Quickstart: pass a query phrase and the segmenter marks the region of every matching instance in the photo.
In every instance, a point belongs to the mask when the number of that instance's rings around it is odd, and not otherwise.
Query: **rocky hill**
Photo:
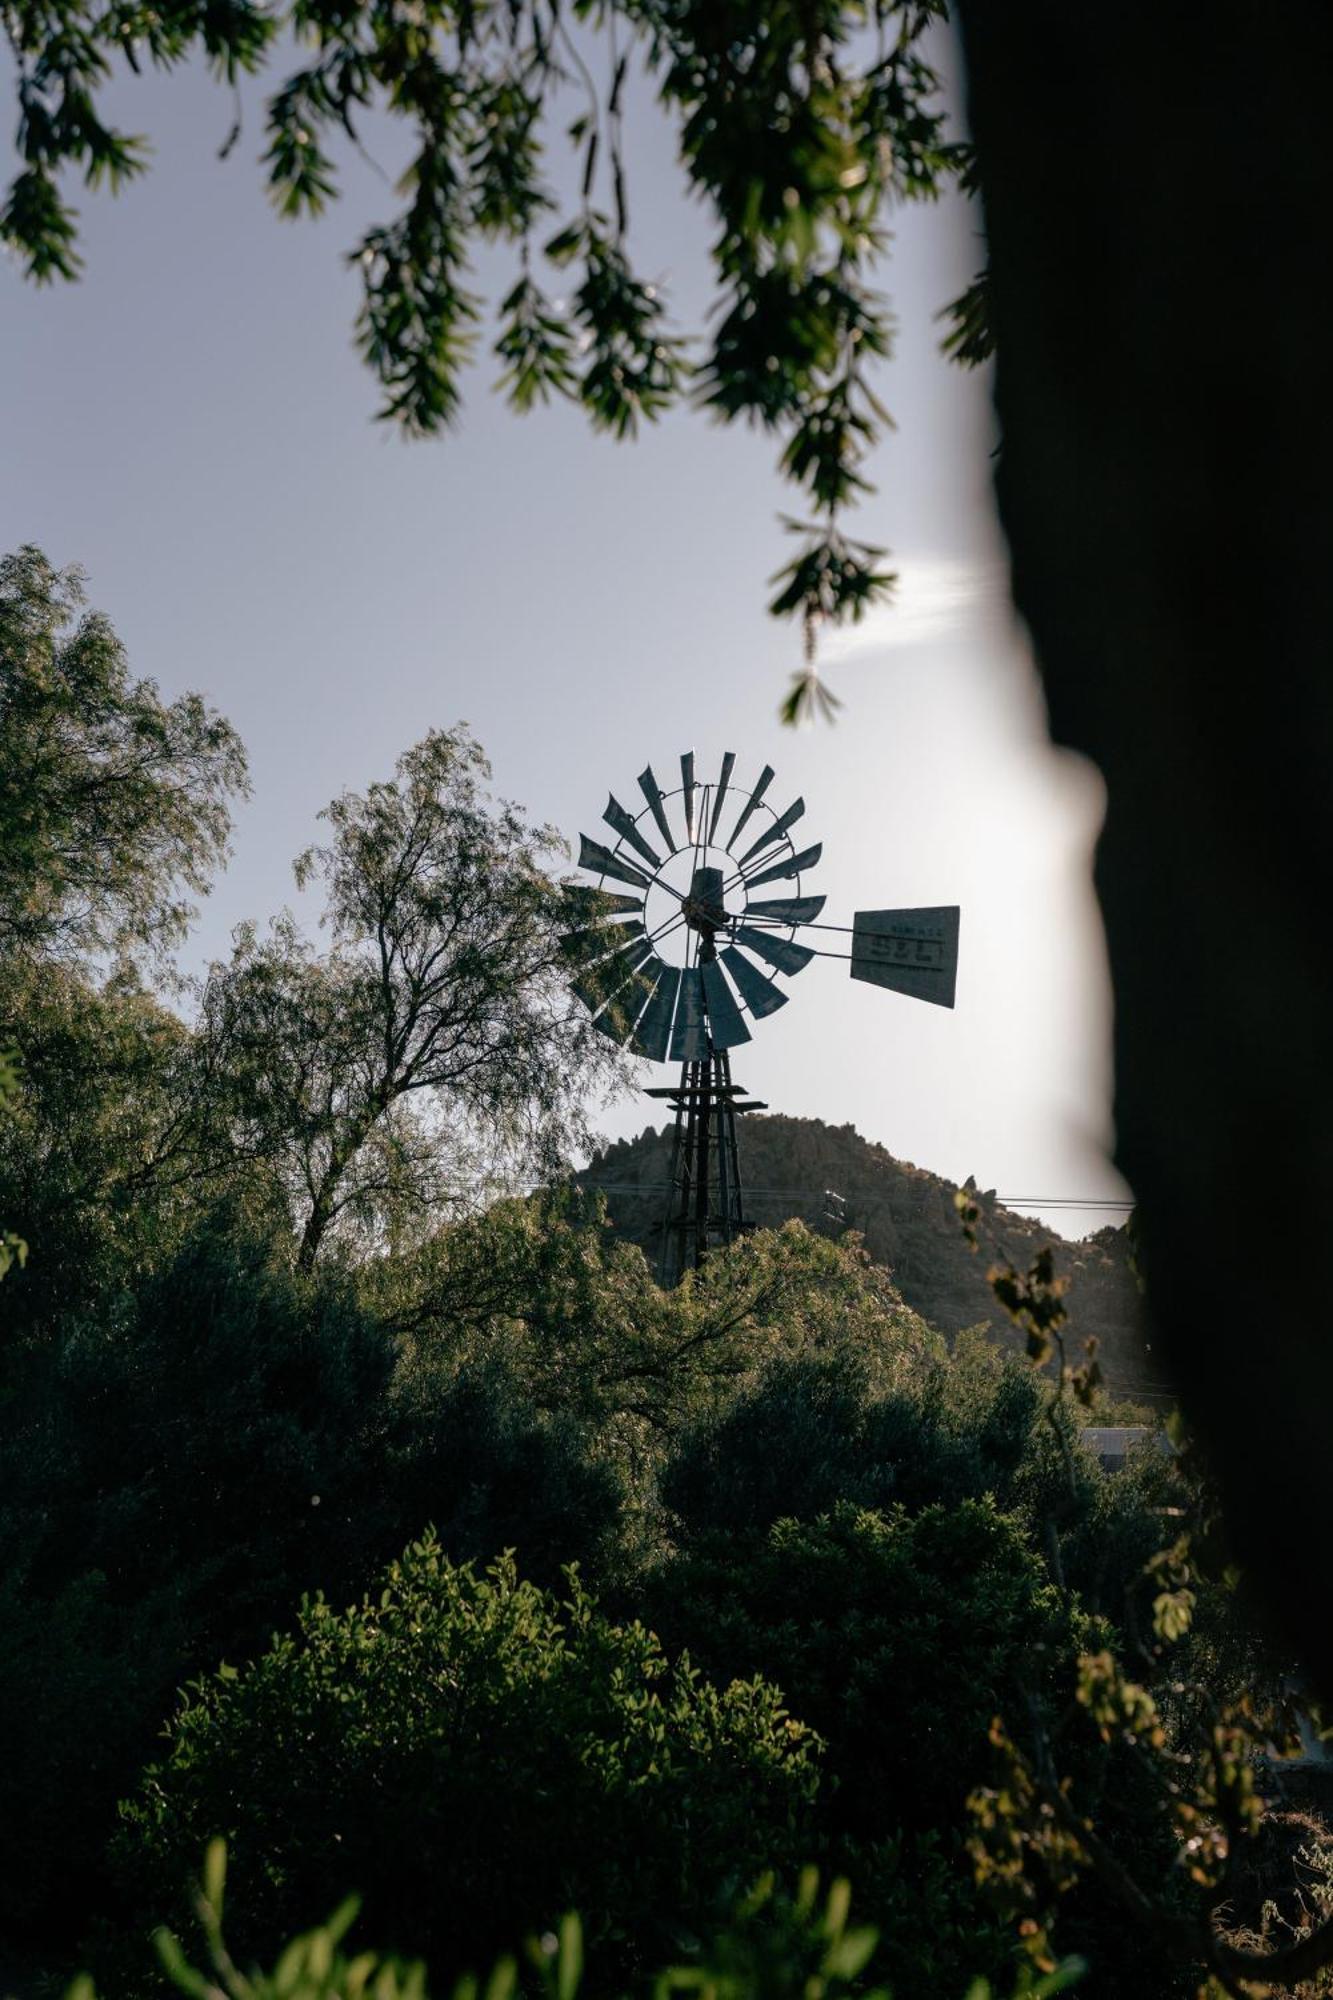
[[[1057,1269],[1071,1281],[1068,1299],[1073,1340],[1097,1334],[1106,1383],[1114,1395],[1152,1403],[1167,1401],[1160,1369],[1149,1349],[1125,1231],[1109,1228],[1076,1243],[1057,1237],[1044,1225],[1000,1206],[993,1193],[969,1188],[983,1211],[982,1249],[974,1255],[963,1238],[950,1181],[894,1157],[847,1126],[832,1127],[817,1119],[752,1115],[743,1121],[741,1140],[746,1212],[755,1222],[774,1226],[794,1216],[825,1236],[856,1230],[873,1259],[887,1268],[906,1302],[947,1335],[982,1324],[1004,1345],[1021,1346],[1021,1337],[997,1307],[985,1277],[988,1264],[1004,1254],[1022,1269],[1044,1242],[1055,1246]],[[656,1258],[670,1164],[671,1131],[649,1128],[632,1140],[614,1142],[594,1158],[580,1179],[604,1191],[612,1222],[620,1233]]]

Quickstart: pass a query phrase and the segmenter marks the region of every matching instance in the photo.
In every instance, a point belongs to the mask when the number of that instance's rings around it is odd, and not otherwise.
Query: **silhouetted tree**
[[[206,893],[212,872],[224,858],[230,825],[228,798],[247,789],[245,753],[231,727],[194,693],[164,705],[153,682],[131,679],[123,646],[102,613],[83,613],[83,577],[77,568],[58,572],[39,550],[28,546],[0,560],[0,947],[64,958],[162,948],[180,940],[193,911],[181,890]]]
[[[286,917],[263,939],[245,927],[230,963],[214,967],[203,992],[200,1048],[227,1079],[226,1117],[244,1151],[266,1156],[279,1171],[300,1231],[300,1262],[308,1268],[333,1230],[399,1235],[420,1230],[432,1213],[456,1199],[476,1151],[551,1169],[581,1132],[590,1092],[616,1072],[617,1055],[569,992],[560,938],[568,920],[549,865],[557,856],[557,836],[484,792],[489,768],[479,747],[461,730],[433,733],[399,759],[394,779],[339,798],[326,811],[333,839],[299,858],[297,881],[323,880],[331,946],[317,953]]]

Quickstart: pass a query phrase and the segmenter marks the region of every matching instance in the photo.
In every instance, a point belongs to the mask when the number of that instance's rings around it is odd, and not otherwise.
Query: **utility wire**
[[[997,1195],[991,1197],[998,1206],[1055,1208],[1077,1210],[1132,1210],[1137,1203],[1123,1198],[1059,1197],[1018,1197]],[[673,1184],[666,1182],[620,1182],[586,1179],[581,1172],[576,1175],[581,1185],[598,1191],[633,1194],[656,1194],[669,1192]],[[771,1187],[753,1186],[747,1183],[744,1190],[747,1197],[824,1197],[831,1190],[821,1187]],[[895,1196],[856,1193],[849,1198],[854,1206],[883,1206],[892,1202]],[[524,1177],[502,1178],[504,1185],[532,1189],[546,1188],[553,1185],[550,1181]]]

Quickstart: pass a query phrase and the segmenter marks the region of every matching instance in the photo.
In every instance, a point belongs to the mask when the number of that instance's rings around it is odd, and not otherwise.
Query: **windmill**
[[[572,884],[565,891],[573,927],[562,942],[574,968],[571,986],[610,1039],[650,1062],[680,1064],[679,1081],[646,1092],[669,1103],[675,1114],[669,1200],[663,1225],[659,1275],[663,1282],[702,1261],[711,1245],[732,1240],[745,1226],[736,1125],[738,1114],[766,1108],[732,1081],[729,1051],[751,1039],[752,1027],[788,1002],[777,978],[794,976],[819,955],[848,961],[851,976],[939,1006],[954,1005],[960,912],[956,906],[856,912],[851,927],[819,922],[827,898],[807,893],[804,883],[821,858],[821,843],[799,848],[792,832],[806,811],[801,797],[779,813],[769,800],[775,773],[767,764],[749,790],[734,784],[735,754],[725,753],[717,780],[698,782],[693,751],[680,757],[681,785],[663,792],[649,764],[636,780],[645,804],[633,814],[611,794],[602,817],[616,837],[611,846],[582,834],[578,864],[597,884]],[[851,937],[850,951],[798,941],[798,933]]]

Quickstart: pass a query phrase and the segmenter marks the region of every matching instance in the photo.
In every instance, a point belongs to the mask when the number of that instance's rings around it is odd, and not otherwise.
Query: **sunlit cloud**
[[[902,556],[893,563],[899,580],[892,601],[872,609],[860,623],[829,635],[820,654],[829,663],[938,642],[1008,618],[1007,567],[1000,561],[927,554]]]

